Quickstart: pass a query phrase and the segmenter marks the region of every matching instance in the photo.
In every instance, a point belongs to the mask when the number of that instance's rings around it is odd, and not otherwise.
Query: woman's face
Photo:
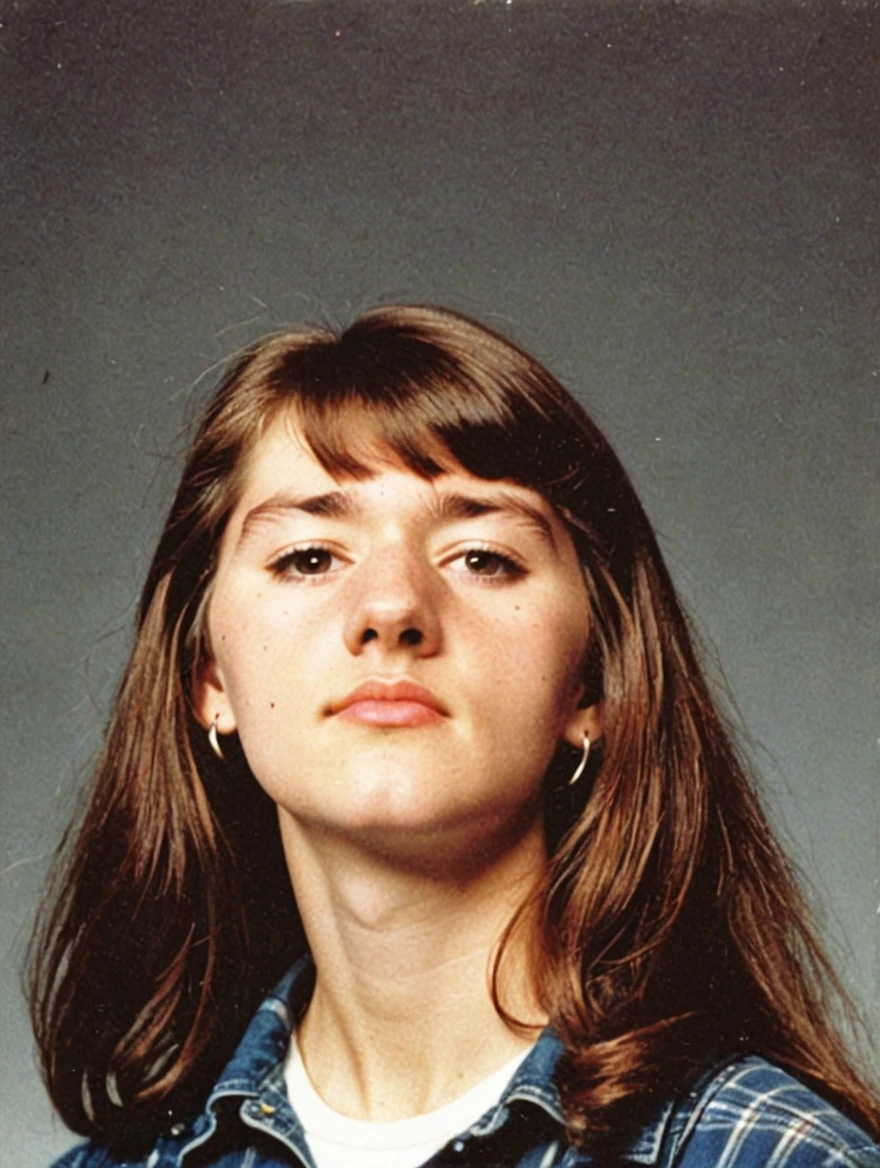
[[[473,848],[516,837],[539,822],[539,785],[562,738],[579,746],[584,732],[599,733],[597,710],[579,708],[589,631],[587,597],[582,572],[567,531],[540,494],[513,484],[483,481],[460,469],[426,481],[376,452],[375,472],[370,478],[336,480],[320,467],[287,416],[270,424],[249,458],[243,492],[224,534],[207,616],[212,657],[197,685],[197,713],[206,726],[217,717],[220,734],[236,731],[257,779],[286,816],[303,828],[337,833],[383,850],[433,845],[447,836]]]

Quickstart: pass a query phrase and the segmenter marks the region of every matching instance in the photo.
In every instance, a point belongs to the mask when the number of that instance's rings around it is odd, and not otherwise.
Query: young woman
[[[34,1019],[51,1094],[64,1120],[90,1141],[59,1161],[68,1168],[139,1164],[149,1168],[478,1165],[518,1168],[623,1163],[737,1168],[880,1165],[878,1104],[850,1062],[828,1012],[837,986],[707,689],[649,523],[615,454],[579,406],[545,369],[505,339],[449,311],[402,306],[369,312],[343,333],[285,332],[253,345],[231,367],[202,419],[143,594],[136,638],[93,787],[43,927],[34,965]]]

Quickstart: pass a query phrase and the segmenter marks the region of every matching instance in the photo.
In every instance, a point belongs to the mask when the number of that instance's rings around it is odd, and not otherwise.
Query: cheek
[[[237,719],[242,720],[249,713],[275,707],[278,692],[289,686],[291,678],[291,647],[298,643],[297,638],[285,635],[283,627],[283,614],[275,615],[264,612],[259,594],[246,603],[238,602],[235,596],[220,595],[211,616],[211,641],[221,681]]]
[[[540,662],[550,676],[557,679],[579,677],[587,657],[590,624],[587,598],[582,591],[572,589],[554,603],[548,603],[537,617],[530,624],[530,650],[535,660]]]
[[[265,630],[253,627],[253,622],[243,621],[235,633],[228,634],[225,645],[217,650],[217,659],[241,747],[253,776],[276,803],[281,797],[287,766],[307,728],[308,700],[308,681],[303,681],[304,671],[291,657],[290,645],[282,645],[281,639],[264,636]]]
[[[496,630],[492,639],[491,668],[494,675],[495,689],[501,701],[512,704],[512,713],[533,729],[543,723],[555,733],[576,704],[583,691],[589,639],[589,625],[586,604],[573,597],[570,604],[537,606],[529,613],[524,605],[516,621]]]

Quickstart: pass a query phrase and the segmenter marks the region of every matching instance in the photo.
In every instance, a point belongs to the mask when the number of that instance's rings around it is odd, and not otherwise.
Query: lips
[[[366,725],[396,727],[427,725],[438,722],[448,715],[448,710],[431,691],[409,680],[400,679],[392,682],[373,680],[360,684],[340,701],[330,706],[330,712],[343,720]]]

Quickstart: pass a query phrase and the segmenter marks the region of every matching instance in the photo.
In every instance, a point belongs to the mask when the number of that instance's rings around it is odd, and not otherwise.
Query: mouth
[[[372,680],[358,686],[339,702],[330,706],[329,713],[345,721],[363,725],[393,727],[421,726],[439,723],[443,718],[448,716],[448,710],[430,690],[413,682],[403,679],[390,682]]]

